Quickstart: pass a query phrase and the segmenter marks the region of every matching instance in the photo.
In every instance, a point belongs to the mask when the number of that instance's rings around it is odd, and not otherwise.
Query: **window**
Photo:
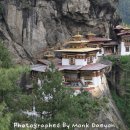
[[[75,58],[71,57],[73,58],[70,58],[70,65],[74,65],[75,63]]]
[[[99,54],[102,54],[102,50],[99,50]]]
[[[126,46],[126,52],[129,52],[130,50],[129,46]]]
[[[88,57],[87,60],[88,64],[90,61],[90,57]]]

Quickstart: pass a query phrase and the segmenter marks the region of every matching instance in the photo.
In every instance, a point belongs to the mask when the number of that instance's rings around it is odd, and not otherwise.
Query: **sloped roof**
[[[67,48],[69,49],[56,50],[54,51],[59,52],[81,52],[81,53],[85,52],[89,52],[93,51],[100,50],[100,48]]]
[[[105,46],[105,45],[108,46],[114,45],[118,45],[119,44],[115,41],[110,41],[112,42],[102,44]]]
[[[106,65],[99,63],[93,63],[95,64],[90,64],[85,66],[80,69],[81,70],[90,70],[88,71],[95,70],[100,70],[105,68],[109,66],[107,65]]]
[[[51,62],[45,59],[38,59],[37,62],[41,64],[48,65],[52,64],[51,63]]]
[[[130,28],[126,25],[118,25],[113,29],[122,30],[130,30]]]
[[[95,71],[103,69],[109,66],[107,65],[106,65],[99,63],[95,63],[93,64],[89,64],[85,66],[69,65],[67,65],[59,66],[58,69],[59,71],[66,70],[85,70],[83,71],[87,70],[90,71],[97,70]]]
[[[89,39],[89,42],[102,42],[111,41],[113,39],[104,38],[98,37],[94,37],[91,39]]]
[[[41,72],[45,72],[47,68],[47,66],[45,65],[39,64],[34,65],[30,66],[31,70],[32,71]]]
[[[128,34],[130,34],[130,32],[128,31],[124,31],[119,33],[116,35],[120,36]]]
[[[78,65],[80,66],[74,65],[61,65],[63,66],[59,66],[58,69],[59,71],[66,70],[78,70],[82,68],[83,66]]]

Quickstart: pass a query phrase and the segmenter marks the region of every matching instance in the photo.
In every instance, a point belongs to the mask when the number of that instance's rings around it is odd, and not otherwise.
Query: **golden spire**
[[[76,36],[75,34],[72,38],[74,38],[75,41],[81,41],[81,38],[84,36],[80,35],[79,30]]]
[[[95,36],[97,34],[95,34],[90,31],[87,35],[90,36]]]

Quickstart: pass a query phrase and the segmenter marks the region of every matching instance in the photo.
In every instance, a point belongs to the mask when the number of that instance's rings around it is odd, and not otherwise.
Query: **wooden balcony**
[[[65,81],[68,82],[79,82],[82,81],[78,78],[65,78]]]

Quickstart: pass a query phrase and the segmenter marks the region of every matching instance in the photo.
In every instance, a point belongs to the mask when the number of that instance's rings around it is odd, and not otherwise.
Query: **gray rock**
[[[30,61],[37,57],[37,54],[42,53],[46,47],[53,47],[58,43],[63,44],[64,40],[69,39],[71,35],[77,34],[79,29],[82,34],[86,34],[90,31],[95,33],[99,35],[104,35],[110,38],[111,31],[114,25],[118,24],[119,18],[116,12],[116,8],[117,0],[21,0],[2,0],[3,9],[2,13],[3,17],[0,24],[0,31],[2,35],[0,37],[8,43],[10,50],[13,54],[14,58],[18,60],[26,59]]]

